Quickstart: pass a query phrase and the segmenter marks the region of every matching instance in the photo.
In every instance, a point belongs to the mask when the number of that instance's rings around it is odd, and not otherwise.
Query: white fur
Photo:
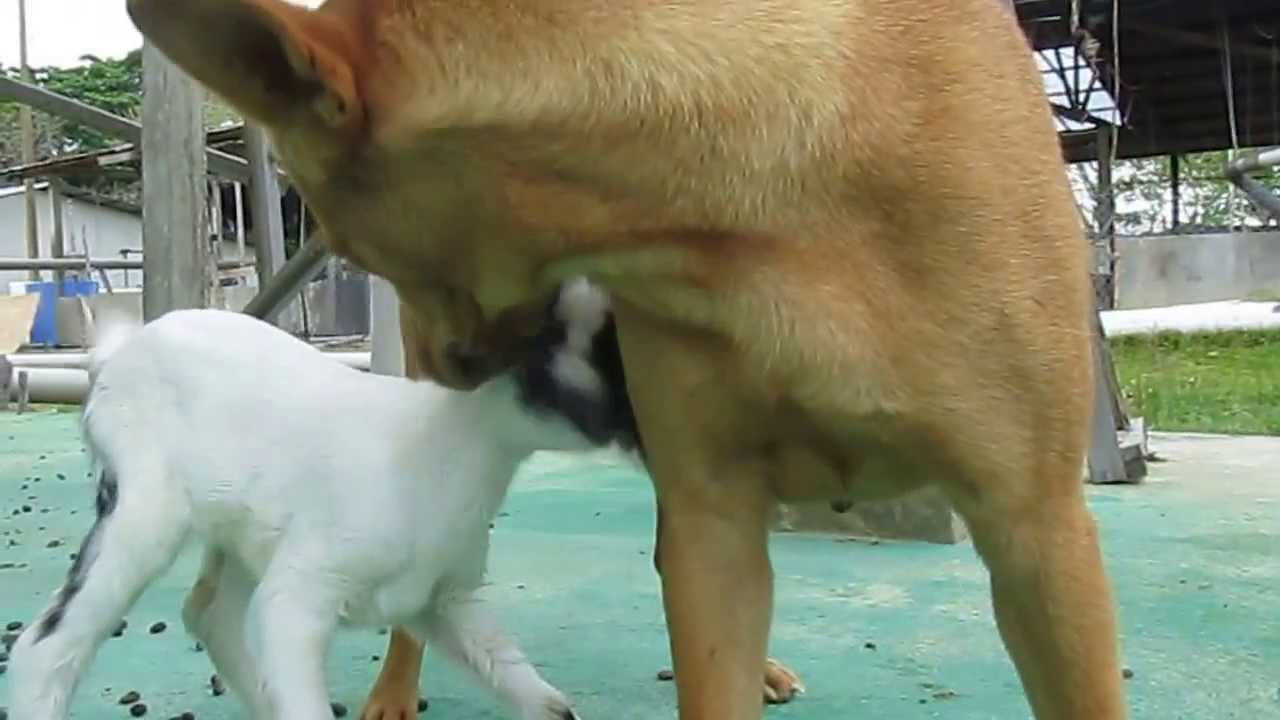
[[[234,312],[197,310],[173,312],[142,327],[110,329],[93,355],[93,383],[84,411],[84,435],[97,463],[113,472],[118,484],[118,505],[101,523],[96,556],[55,632],[35,643],[39,618],[20,637],[11,654],[11,720],[63,720],[83,667],[146,585],[166,570],[189,536],[204,542],[206,555],[200,581],[217,587],[212,598],[193,590],[182,615],[189,630],[205,645],[220,674],[257,720],[315,720],[331,715],[323,663],[331,635],[338,626],[405,626],[467,668],[525,720],[572,718],[568,699],[540,676],[475,594],[485,574],[490,522],[502,504],[516,466],[535,450],[589,450],[590,443],[562,418],[534,415],[519,405],[515,383],[505,375],[469,393],[400,378],[361,373],[324,357],[320,351],[265,323]]]

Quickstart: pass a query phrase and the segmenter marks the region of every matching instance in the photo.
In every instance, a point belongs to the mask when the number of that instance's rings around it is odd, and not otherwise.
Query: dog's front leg
[[[771,704],[786,704],[805,691],[805,687],[799,676],[792,670],[774,658],[766,658],[763,675],[763,697],[765,702]],[[661,563],[662,545],[661,541],[663,524],[661,503],[656,503],[655,509],[656,520],[654,549],[653,553],[655,570],[660,576],[662,572]]]
[[[761,456],[741,444],[732,429],[742,418],[729,392],[722,365],[733,358],[719,341],[702,334],[678,331],[622,304],[616,310],[628,385],[646,450],[646,461],[657,492],[661,518],[657,548],[681,720],[749,720],[762,717],[761,670],[764,666],[772,606],[772,572],[767,550],[767,525],[773,502]]]
[[[361,713],[360,720],[409,720],[417,715],[419,698],[419,682],[425,646],[404,628],[396,627],[391,630],[386,656],[379,675]]]

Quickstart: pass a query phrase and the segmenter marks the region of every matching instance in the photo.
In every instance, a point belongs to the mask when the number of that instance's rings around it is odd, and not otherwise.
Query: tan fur
[[[180,66],[270,129],[283,162],[320,221],[333,250],[390,279],[423,330],[432,377],[458,387],[476,384],[445,348],[496,356],[560,279],[586,273],[613,293],[628,379],[663,514],[662,575],[682,719],[756,718],[773,590],[764,528],[775,500],[887,496],[921,483],[939,482],[963,513],[991,575],[997,620],[1038,720],[1125,718],[1111,596],[1080,482],[1091,400],[1086,253],[1038,72],[1010,12],[995,0],[514,0],[330,0],[315,13],[270,0],[129,0],[130,13],[143,33]]]

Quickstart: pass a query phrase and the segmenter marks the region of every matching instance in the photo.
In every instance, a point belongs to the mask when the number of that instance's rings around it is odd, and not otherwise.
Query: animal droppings
[[[130,715],[136,718],[144,716],[147,712],[148,709],[145,703],[139,703],[141,702],[131,705],[129,711]]]
[[[119,624],[116,628],[112,633],[112,637],[121,637],[124,633],[128,624],[126,619],[122,619]]]
[[[167,627],[166,623],[162,621],[159,621],[152,624],[149,628],[149,633],[153,635],[163,633]]]
[[[9,662],[9,652],[4,650],[0,650],[0,662]]]
[[[381,657],[379,655],[375,654],[370,656],[371,663],[372,662],[376,662],[380,661]]]
[[[877,645],[873,642],[866,642],[863,647],[868,650],[877,650]]]
[[[429,708],[429,703],[427,699],[419,697],[417,704],[417,711],[420,713],[424,712]]]
[[[194,713],[189,711],[185,711],[179,715],[179,720],[195,720],[196,717]]]
[[[32,511],[32,506],[25,504],[21,506],[21,511],[24,513],[31,513]]]
[[[118,703],[121,705],[131,705],[138,702],[141,697],[139,692],[130,690],[119,698]]]
[[[1128,679],[1132,679],[1134,676],[1134,671],[1127,667],[1122,670],[1122,677],[1127,680]]]
[[[62,540],[58,539],[54,539],[46,542],[46,548],[56,548],[62,545]]]
[[[215,674],[210,677],[210,688],[213,696],[222,696],[225,692],[225,687],[219,677]]]
[[[2,662],[0,662],[0,676],[3,676],[7,671],[7,664]]]
[[[22,621],[15,620],[7,623],[5,629],[8,631],[17,631],[21,630],[24,625]]]
[[[330,705],[332,713],[335,718],[341,718],[346,716],[348,711],[344,704],[336,702],[332,702]]]
[[[63,473],[59,472],[55,474],[58,480],[65,480],[67,476]]]
[[[7,632],[0,636],[0,644],[2,644],[6,650],[10,650],[17,639],[18,635],[12,632]]]
[[[656,676],[657,680],[665,682],[673,680],[675,676],[673,670],[664,668],[664,669],[659,670]]]
[[[8,720],[8,713],[6,708],[0,708],[0,720]]]

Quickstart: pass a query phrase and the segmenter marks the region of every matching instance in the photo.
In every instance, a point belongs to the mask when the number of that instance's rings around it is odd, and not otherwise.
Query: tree
[[[136,119],[140,116],[142,99],[142,73],[141,48],[116,59],[104,59],[91,55],[82,56],[80,65],[69,67],[41,67],[32,69],[32,81],[43,88],[127,118]],[[33,120],[36,130],[36,160],[43,161],[62,155],[99,150],[122,144],[124,140],[75,123],[71,123],[39,111],[33,111]],[[137,203],[141,193],[136,168],[123,167],[91,176],[67,177],[67,182],[118,199]],[[21,140],[18,123],[19,105],[12,102],[0,102],[0,167],[10,167],[21,163]],[[236,114],[216,99],[208,98],[205,106],[206,126],[218,126],[239,120]],[[7,77],[20,78],[19,68],[0,68]]]
[[[1223,170],[1229,156],[1228,150],[1181,155],[1180,182],[1180,224],[1189,228],[1275,227],[1280,223],[1258,208],[1225,177]],[[1135,235],[1172,231],[1172,181],[1171,160],[1165,156],[1117,161],[1113,169],[1113,188],[1116,198],[1116,233]],[[1096,163],[1077,163],[1070,168],[1071,180],[1088,227],[1095,232],[1099,230],[1093,219],[1098,196]],[[1258,174],[1257,180],[1274,192],[1280,191],[1280,172]]]

